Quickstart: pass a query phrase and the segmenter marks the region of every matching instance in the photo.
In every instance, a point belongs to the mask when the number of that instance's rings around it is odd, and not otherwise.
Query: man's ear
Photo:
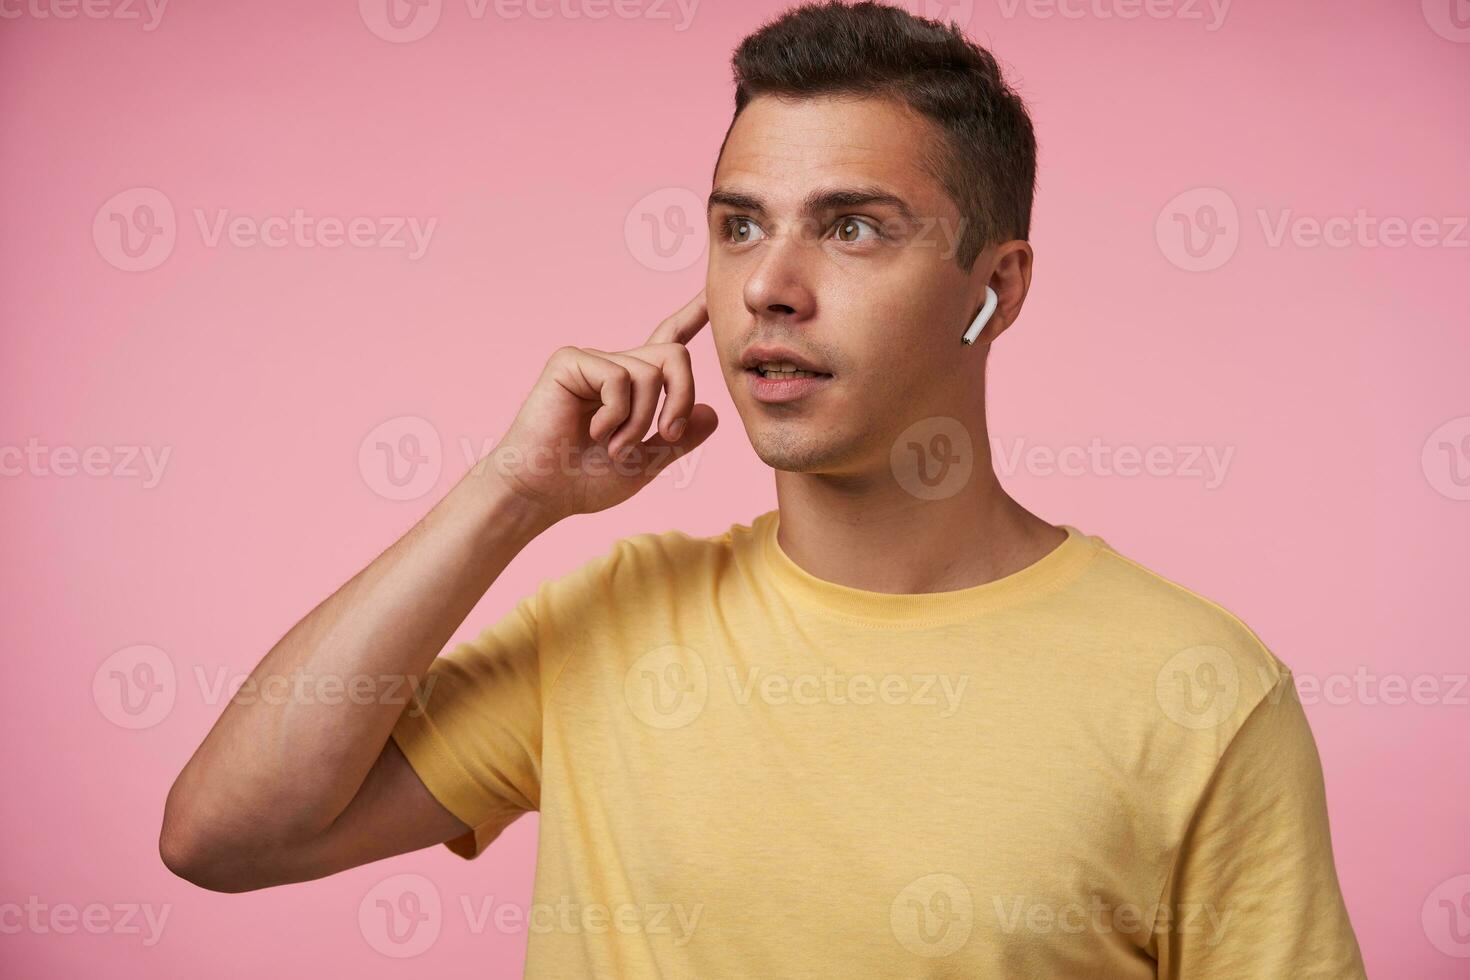
[[[975,266],[977,300],[972,317],[981,311],[984,300],[984,287],[988,284],[998,295],[998,306],[975,342],[977,346],[992,343],[1018,318],[1029,288],[1034,251],[1026,240],[1016,239],[995,246],[993,258],[987,263],[984,252],[977,260]],[[987,281],[977,279],[987,267],[991,270]]]

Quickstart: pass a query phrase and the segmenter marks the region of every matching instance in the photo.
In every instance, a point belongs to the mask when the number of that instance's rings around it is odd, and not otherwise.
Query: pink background
[[[529,903],[537,823],[527,818],[472,864],[436,848],[312,883],[228,897],[173,879],[155,852],[165,791],[222,706],[210,684],[245,674],[292,623],[402,533],[468,466],[461,443],[494,440],[554,346],[631,346],[703,284],[702,214],[670,270],[660,268],[642,214],[678,221],[680,201],[702,201],[730,111],[729,51],[782,4],[705,0],[682,30],[677,5],[635,2],[603,20],[590,0],[515,19],[450,0],[421,40],[384,40],[381,3],[176,3],[151,31],[139,20],[43,17],[45,0],[0,23],[0,447],[45,446],[50,462],[15,464],[0,479],[6,570],[0,610],[7,669],[0,903],[170,907],[159,942],[116,926],[64,933],[0,917],[0,973],[18,977],[500,976],[520,971],[525,932],[473,931],[459,900]],[[1064,474],[1024,467],[1004,479],[1039,514],[1078,526],[1237,611],[1303,679],[1366,674],[1368,686],[1306,704],[1324,762],[1340,877],[1372,976],[1464,977],[1470,951],[1421,913],[1470,890],[1469,699],[1465,612],[1470,414],[1466,192],[1470,32],[1451,21],[1449,1],[1234,3],[1219,24],[1202,4],[1126,20],[1122,0],[1072,4],[1073,17],[1008,2],[954,6],[976,40],[994,47],[1032,109],[1042,144],[1034,284],[1024,315],[991,358],[993,431],[1004,446],[1207,446],[1234,453],[1218,487],[1183,466],[1163,475]],[[693,344],[703,394],[724,420],[683,487],[667,477],[624,507],[556,527],[513,564],[458,634],[466,637],[536,585],[638,530],[713,532],[774,506],[771,476],[748,447],[703,336]],[[297,208],[314,217],[437,220],[428,249],[209,243],[193,215],[288,215]],[[357,914],[370,889],[405,872],[425,875],[444,900],[439,937],[414,961],[382,955]],[[1281,216],[1353,216],[1431,220],[1422,244],[1271,242]],[[144,271],[127,271],[111,214],[134,215],[134,188],[155,188],[175,210],[173,250]],[[428,424],[420,497],[401,501],[363,441],[381,422],[389,440]],[[1224,197],[1239,211],[1199,271],[1169,229]],[[161,707],[132,729],[110,667],[137,678],[134,645],[148,645]],[[1384,677],[1430,678],[1440,693],[1424,703],[1385,703]],[[127,446],[171,453],[156,487],[124,466]],[[66,475],[66,448],[93,455],[104,475]]]

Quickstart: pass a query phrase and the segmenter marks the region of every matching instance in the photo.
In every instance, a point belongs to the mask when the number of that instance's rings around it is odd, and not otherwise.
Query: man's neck
[[[837,584],[873,592],[907,594],[952,591],[991,582],[1029,566],[1063,543],[1067,533],[1030,513],[1004,491],[986,460],[960,492],[941,500],[920,499],[902,488],[887,471],[863,477],[840,477],[776,471],[779,514],[778,543],[790,560],[813,576]]]

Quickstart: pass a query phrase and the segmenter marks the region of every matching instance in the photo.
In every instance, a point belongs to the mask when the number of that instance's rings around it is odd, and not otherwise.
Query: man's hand
[[[511,560],[550,524],[570,514],[605,509],[632,495],[674,459],[698,446],[716,427],[711,407],[696,404],[686,343],[708,322],[703,291],[660,325],[642,348],[614,353],[565,347],[552,357],[499,447],[401,538],[302,619],[266,655],[250,674],[251,689],[264,689],[283,677],[422,679],[453,633]],[[386,696],[343,704],[332,699],[231,699],[168,793],[158,847],[166,866],[191,881],[219,891],[243,891],[314,878],[465,834],[471,829],[432,795],[389,737],[404,705]],[[666,393],[654,436],[642,442],[654,420],[661,391]],[[634,451],[630,461],[609,459],[608,449]]]
[[[697,447],[714,431],[718,420],[711,406],[697,403],[687,343],[709,322],[703,289],[687,305],[663,321],[643,346],[616,352],[565,346],[552,355],[505,436],[482,465],[493,469],[511,490],[540,508],[548,524],[574,514],[601,511],[631,497],[674,460]],[[657,413],[654,435],[645,439]],[[659,411],[660,392],[666,393]]]

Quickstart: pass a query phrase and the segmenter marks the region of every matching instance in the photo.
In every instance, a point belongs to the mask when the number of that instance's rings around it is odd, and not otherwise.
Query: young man
[[[557,350],[498,447],[403,538],[300,622],[259,664],[254,676],[427,676],[419,703],[231,703],[170,792],[160,847],[169,868],[207,888],[234,892],[313,878],[439,842],[472,858],[523,812],[542,814],[527,973],[561,977],[1361,977],[1364,969],[1334,871],[1319,760],[1289,672],[1235,616],[1112,551],[1102,540],[1034,517],[1000,488],[987,453],[983,378],[988,346],[1019,316],[1030,282],[1035,143],[1027,113],[987,53],[949,29],[882,4],[802,6],[748,38],[736,52],[737,110],[713,175],[707,288],[631,351]],[[746,434],[775,474],[779,508],[712,538],[640,533],[537,591],[473,640],[434,657],[502,569],[538,534],[565,517],[615,506],[715,429],[714,412],[696,401],[686,343],[707,321]],[[973,346],[960,341],[986,303],[988,285],[999,300]]]

